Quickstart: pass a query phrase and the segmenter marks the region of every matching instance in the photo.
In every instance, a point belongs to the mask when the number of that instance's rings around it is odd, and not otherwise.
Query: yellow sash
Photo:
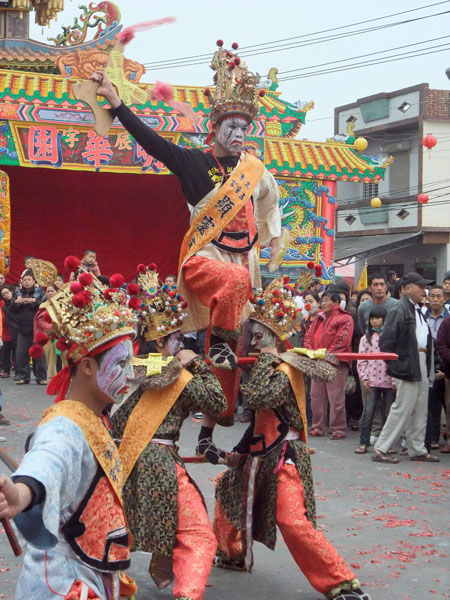
[[[65,400],[47,409],[44,413],[40,425],[44,424],[59,416],[63,416],[69,418],[80,427],[87,442],[110,483],[119,501],[122,505],[122,465],[118,449],[105,426],[97,415],[85,405],[80,402],[68,400]]]
[[[216,192],[206,205],[194,218],[189,229],[184,238],[181,246],[179,262],[179,271],[186,260],[214,239],[234,218],[250,198],[256,186],[264,173],[265,166],[259,159],[247,153],[231,174],[227,180]]]
[[[282,371],[287,375],[296,398],[297,404],[303,423],[303,441],[307,444],[307,421],[306,408],[305,385],[303,373],[284,362],[275,369]]]
[[[125,483],[140,455],[151,440],[179,396],[193,376],[184,369],[176,381],[162,390],[146,390],[141,397],[132,412],[127,422],[120,446],[120,455],[123,465],[123,478]]]

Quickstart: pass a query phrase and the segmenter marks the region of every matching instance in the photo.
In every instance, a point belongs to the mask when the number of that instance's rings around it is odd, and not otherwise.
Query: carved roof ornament
[[[39,25],[43,26],[48,25],[52,19],[57,19],[57,14],[63,10],[64,10],[64,0],[12,0],[12,9],[20,11],[30,11],[30,2],[35,12],[35,22]]]

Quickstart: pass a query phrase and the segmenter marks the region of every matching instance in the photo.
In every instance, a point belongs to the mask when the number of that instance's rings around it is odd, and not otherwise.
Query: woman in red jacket
[[[305,348],[312,349],[326,348],[328,352],[351,352],[351,345],[354,326],[352,316],[340,306],[341,299],[339,293],[332,291],[326,291],[323,295],[321,301],[321,310],[311,325],[305,336]],[[328,401],[330,406],[330,419],[331,439],[344,439],[346,435],[345,386],[348,373],[349,363],[341,362],[338,368],[338,373],[334,382],[328,384],[311,381],[311,405],[313,417],[310,436],[321,436],[325,434]]]

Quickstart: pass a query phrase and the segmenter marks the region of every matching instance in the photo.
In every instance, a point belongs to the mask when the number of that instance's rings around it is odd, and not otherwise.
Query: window
[[[394,162],[389,168],[389,179],[390,183],[389,194],[391,198],[396,198],[405,197],[410,195],[410,155],[409,151],[393,152]]]
[[[363,200],[369,202],[374,198],[379,196],[378,195],[379,191],[379,187],[378,183],[364,183],[363,186]]]

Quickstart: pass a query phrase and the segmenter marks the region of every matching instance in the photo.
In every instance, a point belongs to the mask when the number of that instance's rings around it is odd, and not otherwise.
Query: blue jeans
[[[372,387],[370,393],[366,395],[363,413],[360,422],[360,445],[370,446],[370,433],[374,416],[378,403],[380,403],[383,426],[386,421],[392,404],[394,400],[394,392],[392,388],[386,388]]]

